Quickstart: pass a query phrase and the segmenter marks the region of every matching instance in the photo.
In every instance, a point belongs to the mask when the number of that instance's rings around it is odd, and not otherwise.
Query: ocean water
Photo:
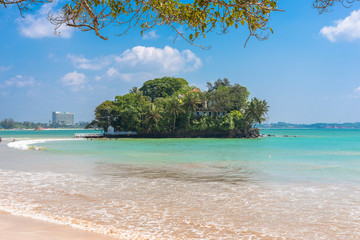
[[[360,130],[327,129],[323,130],[303,130],[262,130],[261,133],[276,136],[256,139],[145,139],[79,140],[73,139],[74,131],[0,131],[0,137],[6,137],[6,142],[0,143],[0,210],[14,214],[32,217],[124,239],[360,239]]]

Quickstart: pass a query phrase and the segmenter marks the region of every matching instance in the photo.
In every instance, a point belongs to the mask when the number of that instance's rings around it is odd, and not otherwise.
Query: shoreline
[[[112,237],[100,234],[74,228],[70,226],[57,224],[39,220],[28,217],[15,215],[6,212],[0,211],[0,238],[3,240],[50,240],[48,239],[57,240],[65,240],[69,239],[74,240],[113,240],[118,239]]]

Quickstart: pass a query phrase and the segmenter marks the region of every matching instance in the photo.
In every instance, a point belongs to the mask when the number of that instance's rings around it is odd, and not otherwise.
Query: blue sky
[[[175,33],[165,27],[159,27],[147,32],[142,38],[139,31],[132,31],[121,37],[115,36],[117,28],[109,28],[103,33],[110,38],[106,42],[95,36],[94,32],[84,32],[66,28],[60,29],[61,37],[53,35],[53,27],[46,22],[47,11],[56,8],[56,3],[46,5],[36,11],[29,13],[24,19],[20,18],[16,8],[0,9],[0,119],[13,118],[17,121],[33,121],[48,122],[51,118],[51,111],[65,111],[75,113],[75,121],[92,121],[95,107],[105,100],[113,100],[115,96],[125,94],[133,86],[141,86],[144,81],[157,77],[168,76],[183,77],[191,84],[206,90],[206,82],[211,82],[226,77],[233,83],[238,83],[247,87],[253,96],[267,100],[270,106],[268,122],[284,121],[295,123],[334,122],[360,122],[360,4],[356,3],[352,8],[347,9],[338,5],[330,12],[320,15],[311,6],[312,1],[295,0],[289,1],[279,0],[279,7],[285,11],[272,14],[269,26],[275,31],[266,41],[250,40],[246,48],[242,48],[249,33],[244,29],[231,30],[227,35],[210,34],[198,43],[213,46],[209,51],[191,45],[180,39],[173,44]]]

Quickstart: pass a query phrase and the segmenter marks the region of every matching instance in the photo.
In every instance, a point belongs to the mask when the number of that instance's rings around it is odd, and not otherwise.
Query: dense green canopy
[[[175,93],[184,93],[189,86],[187,81],[185,79],[181,78],[168,77],[164,77],[162,78],[158,78],[151,80],[146,81],[143,85],[139,90],[142,91],[144,95],[149,97],[154,100],[156,98],[161,97],[165,98],[171,96]]]
[[[243,109],[246,105],[250,93],[247,88],[238,84],[231,85],[228,79],[224,78],[225,79],[218,79],[214,84],[208,83],[208,87],[209,89],[207,94],[207,98],[209,101],[209,106],[211,103],[210,109],[216,110],[220,110],[229,111]]]
[[[236,130],[245,132],[251,128],[257,123],[264,121],[269,108],[266,101],[255,98],[249,101],[248,98],[250,94],[246,87],[236,84],[232,85],[227,79],[220,79],[214,82],[216,88],[210,87],[207,92],[202,92],[198,89],[194,87],[190,87],[185,79],[179,78],[166,77],[147,81],[140,89],[134,87],[129,93],[122,96],[116,96],[114,101],[105,101],[96,108],[94,124],[106,130],[109,126],[113,126],[115,130],[128,131],[136,131],[140,133],[158,133],[191,132],[197,133],[202,132],[227,132]]]

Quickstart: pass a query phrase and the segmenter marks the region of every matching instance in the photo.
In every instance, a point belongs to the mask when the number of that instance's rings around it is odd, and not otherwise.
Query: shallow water
[[[258,139],[146,139],[41,141],[21,142],[14,149],[0,143],[0,210],[30,216],[52,222],[69,224],[75,227],[128,239],[360,239],[360,130],[263,130],[264,134],[274,134],[278,136]],[[43,150],[19,150],[32,144]],[[297,137],[282,137],[286,135]]]

